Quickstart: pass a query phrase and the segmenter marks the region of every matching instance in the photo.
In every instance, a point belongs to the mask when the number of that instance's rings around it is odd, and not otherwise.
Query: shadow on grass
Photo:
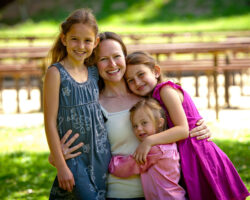
[[[1,199],[5,200],[10,199],[48,199],[49,192],[53,181],[56,174],[56,170],[48,164],[47,157],[48,159],[48,153],[40,153],[18,152],[7,154],[0,154],[0,161],[1,165],[0,172],[0,193]],[[241,177],[249,190],[250,190],[250,163],[249,154],[250,142],[246,142],[242,143],[234,141],[220,140],[215,140],[215,142],[229,157],[234,164]]]
[[[49,191],[56,174],[56,170],[48,164],[47,157],[48,159],[48,153],[38,153],[18,152],[8,154],[0,154],[0,161],[1,165],[0,174],[0,193],[1,199],[48,199]]]

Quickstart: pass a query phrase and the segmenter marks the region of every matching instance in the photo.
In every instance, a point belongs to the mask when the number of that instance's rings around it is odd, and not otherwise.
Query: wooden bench
[[[17,112],[20,112],[19,100],[20,80],[23,79],[26,81],[26,86],[28,93],[28,100],[30,97],[30,92],[31,86],[30,79],[35,78],[39,81],[37,86],[40,92],[41,101],[40,110],[42,110],[42,78],[44,74],[45,70],[44,59],[46,57],[49,47],[24,47],[12,48],[8,47],[6,48],[0,48],[0,89],[2,93],[3,87],[3,80],[8,77],[13,79],[15,84],[13,85],[16,90],[17,94],[16,98],[17,104]],[[1,96],[1,104],[2,102],[2,94]]]
[[[229,39],[235,39],[243,37],[250,37],[250,31],[224,31],[222,32],[182,32],[178,33],[174,32],[152,33],[137,33],[119,34],[121,35],[123,39],[128,39],[130,44],[150,43],[150,40],[152,44],[152,42],[149,38],[154,38],[154,40],[159,40],[159,41],[164,43],[189,42],[213,42],[226,41]]]
[[[124,40],[128,40],[129,44],[150,43],[154,42],[152,40],[157,40],[162,43],[166,43],[187,42],[215,42],[224,41],[228,39],[236,39],[242,37],[250,37],[250,31],[234,31],[212,32],[203,32],[198,32],[164,32],[158,33],[160,32],[140,33],[121,33],[120,35]],[[11,42],[21,42],[26,43],[27,46],[35,46],[38,41],[42,43],[45,41],[51,42],[55,40],[55,36],[51,35],[43,36],[22,36],[0,35],[0,42],[8,45]]]
[[[218,104],[217,81],[217,74],[223,72],[225,75],[225,80],[227,80],[227,72],[231,71],[244,70],[245,68],[249,68],[249,56],[244,59],[238,60],[237,56],[227,56],[231,54],[235,55],[239,52],[247,53],[250,52],[250,41],[245,41],[235,42],[224,42],[216,43],[218,42],[202,43],[188,43],[166,44],[141,44],[127,45],[128,51],[130,52],[138,50],[145,51],[155,56],[158,61],[163,63],[161,64],[165,72],[170,71],[174,72],[175,71],[183,72],[188,71],[196,72],[203,71],[208,72],[214,76],[214,82],[213,86],[215,91],[216,107],[216,115],[218,115]],[[38,61],[43,59],[47,54],[49,47],[20,47],[12,48],[9,47],[5,48],[0,48],[0,60],[3,67],[4,61],[10,59],[14,61],[14,64],[22,64],[23,60],[25,60],[27,64],[31,61]],[[181,61],[177,60],[172,61],[171,62],[171,58],[178,54],[189,55],[193,55],[194,60],[185,61]],[[202,61],[195,58],[200,54],[209,54],[211,58],[210,60],[203,59]],[[163,61],[160,59],[162,55],[170,59]],[[228,90],[229,85],[226,82],[225,86],[225,90],[229,91]],[[223,55],[226,59],[220,59],[219,55]],[[2,74],[7,73],[3,70]],[[16,70],[20,74],[20,70]]]
[[[13,42],[17,43],[21,42],[25,44],[22,45],[26,44],[26,46],[35,46],[38,41],[41,43],[43,43],[45,41],[52,42],[55,38],[55,37],[51,35],[52,36],[0,36],[0,42],[4,44],[9,45],[11,41],[12,44]]]
[[[211,108],[210,99],[210,89],[212,85],[212,81],[211,77],[215,73],[223,73],[225,78],[225,103],[227,107],[230,107],[229,96],[229,86],[232,85],[229,80],[230,72],[237,72],[241,74],[248,69],[250,69],[250,59],[234,59],[230,60],[230,63],[226,63],[225,60],[220,59],[219,61],[218,59],[218,64],[215,68],[213,60],[184,60],[180,61],[174,60],[166,60],[159,62],[159,64],[161,68],[163,73],[167,76],[174,73],[176,77],[177,77],[179,81],[183,75],[183,73],[191,72],[191,75],[195,77],[195,96],[199,97],[199,76],[202,72],[203,73],[207,76],[208,83],[207,88],[208,86],[208,108]],[[241,91],[242,96],[243,94],[243,82],[242,77],[241,75],[240,85]]]

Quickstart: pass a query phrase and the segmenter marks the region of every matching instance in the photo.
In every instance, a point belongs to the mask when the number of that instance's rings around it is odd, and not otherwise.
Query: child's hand
[[[75,184],[74,178],[72,173],[70,169],[67,166],[57,170],[58,171],[57,178],[58,176],[59,187],[70,192],[72,191]]]
[[[201,119],[196,123],[197,127],[196,127],[190,131],[190,137],[196,137],[197,140],[208,139],[206,140],[210,141],[213,139],[211,138],[212,134],[211,131],[210,131],[205,122],[204,119]]]
[[[140,143],[133,155],[133,156],[137,163],[142,164],[144,164],[146,162],[147,158],[147,156],[151,148],[151,146],[149,142],[149,140],[148,142],[146,138],[142,143]]]

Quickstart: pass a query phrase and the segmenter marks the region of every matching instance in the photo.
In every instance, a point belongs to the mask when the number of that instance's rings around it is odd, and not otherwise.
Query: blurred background
[[[72,11],[78,8],[87,7],[92,9],[97,19],[100,31],[113,31],[121,35],[130,52],[134,50],[146,50],[155,57],[162,68],[162,72],[169,78],[181,83],[183,88],[187,90],[194,100],[199,110],[213,133],[213,140],[231,159],[249,190],[250,190],[250,116],[250,0],[244,0],[145,0],[94,0],[90,1],[84,0],[42,0],[1,0],[0,5],[0,132],[1,136],[0,145],[0,193],[1,199],[47,199],[52,182],[56,174],[56,170],[48,164],[47,157],[49,152],[44,131],[41,99],[42,95],[43,76],[48,66],[45,60],[47,53],[59,31],[59,25]]]

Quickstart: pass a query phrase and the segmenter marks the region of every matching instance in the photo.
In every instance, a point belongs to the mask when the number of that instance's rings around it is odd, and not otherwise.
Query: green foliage
[[[132,0],[106,0],[84,1],[80,0],[64,2],[57,0],[57,3],[52,6],[35,13],[35,14],[29,16],[29,19],[23,22],[16,20],[15,22],[15,26],[6,26],[8,19],[4,19],[0,27],[0,34],[6,33],[7,35],[15,29],[15,33],[22,34],[37,35],[41,34],[45,35],[57,32],[59,23],[63,21],[75,8],[86,7],[92,8],[100,26],[101,31],[112,30],[120,33],[123,32],[164,32],[209,31],[240,30],[249,30],[250,24],[250,19],[249,0],[240,0],[236,1],[232,0],[212,0],[208,1],[202,0],[188,0],[190,1],[180,0],[176,1],[172,0],[140,0],[136,1]]]

